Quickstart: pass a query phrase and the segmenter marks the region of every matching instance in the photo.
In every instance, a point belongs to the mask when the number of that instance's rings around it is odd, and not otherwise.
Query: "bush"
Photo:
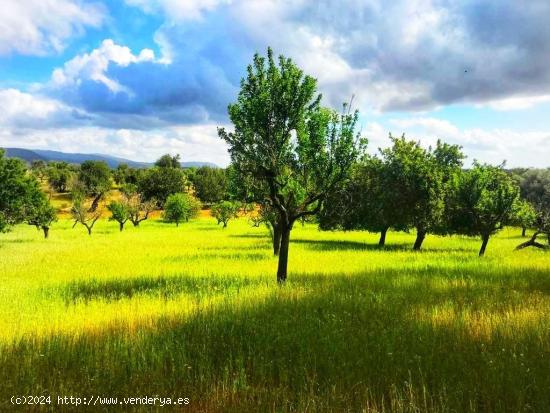
[[[175,222],[178,227],[179,223],[185,221],[189,221],[189,219],[197,217],[201,208],[201,203],[196,198],[189,194],[183,193],[177,193],[168,196],[165,204],[164,219],[167,222]]]

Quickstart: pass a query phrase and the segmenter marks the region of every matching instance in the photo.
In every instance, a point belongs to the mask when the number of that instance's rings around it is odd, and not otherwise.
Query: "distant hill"
[[[65,153],[57,151],[34,149],[12,148],[4,148],[6,152],[6,157],[17,157],[29,163],[35,160],[50,161],[64,161],[73,164],[80,164],[87,160],[105,161],[111,168],[116,168],[119,164],[124,163],[133,168],[146,168],[152,166],[154,163],[139,162],[113,156],[100,154]],[[208,162],[191,161],[180,163],[184,168],[205,166],[218,167],[215,164]]]

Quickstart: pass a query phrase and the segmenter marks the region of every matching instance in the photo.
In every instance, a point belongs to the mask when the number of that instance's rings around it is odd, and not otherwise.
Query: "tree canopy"
[[[229,116],[234,126],[233,133],[220,128],[219,135],[228,144],[233,168],[243,183],[249,185],[248,192],[260,203],[268,203],[278,211],[281,228],[281,243],[277,280],[283,283],[287,277],[288,250],[291,230],[295,221],[305,216],[318,214],[323,200],[349,173],[351,167],[361,151],[360,139],[355,130],[359,114],[346,107],[341,115],[320,105],[321,97],[317,92],[317,81],[304,73],[290,59],[280,56],[276,63],[272,50],[268,49],[267,58],[256,54],[252,63],[247,70],[247,78],[243,79],[237,101],[229,106]]]

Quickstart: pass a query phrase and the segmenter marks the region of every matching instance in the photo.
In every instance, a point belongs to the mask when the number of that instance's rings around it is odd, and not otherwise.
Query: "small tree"
[[[94,212],[98,209],[99,202],[104,195],[111,189],[111,172],[106,162],[102,161],[95,161],[89,160],[81,163],[80,171],[78,175],[78,179],[82,184],[87,196],[94,197],[90,207],[90,212]]]
[[[180,157],[179,153],[174,156],[173,156],[169,154],[164,154],[155,162],[155,166],[159,167],[160,168],[181,168]]]
[[[490,236],[497,232],[513,219],[515,210],[519,195],[519,187],[512,177],[503,170],[503,166],[491,166],[475,162],[473,168],[460,174],[453,199],[451,223],[451,228],[453,232],[466,235],[482,237],[482,244],[478,256],[484,256]]]
[[[50,162],[47,166],[45,171],[49,186],[55,191],[62,193],[67,192],[71,178],[74,174],[74,170],[68,163],[64,162]]]
[[[512,223],[522,228],[522,232],[521,236],[525,238],[527,229],[531,228],[535,226],[537,221],[537,212],[533,206],[527,201],[523,200],[519,200],[516,204]]]
[[[198,216],[201,206],[199,201],[190,194],[182,193],[169,195],[165,204],[164,215],[165,222],[175,222],[178,227],[180,222],[187,221]]]
[[[230,201],[222,201],[212,205],[211,212],[214,218],[216,218],[218,224],[223,223],[223,228],[226,228],[229,221],[230,220],[237,217],[240,207],[239,203]]]
[[[27,218],[27,222],[29,225],[33,225],[38,229],[42,229],[45,238],[49,238],[49,232],[51,224],[57,220],[57,216],[55,208],[50,203],[44,194],[40,192],[40,196],[37,196],[35,201],[29,205],[26,214]]]
[[[0,232],[10,231],[11,226],[27,220],[30,209],[29,206],[34,205],[34,200],[41,199],[45,196],[41,191],[37,180],[32,174],[28,174],[24,162],[19,159],[13,158],[5,158],[3,149],[0,149]]]
[[[121,201],[111,201],[107,208],[111,212],[111,216],[109,220],[119,222],[119,231],[123,231],[125,223],[127,222],[130,216],[128,203],[124,201],[120,202]]]
[[[92,230],[95,224],[101,216],[101,212],[97,211],[92,212],[90,208],[85,205],[84,198],[81,196],[75,196],[73,199],[73,205],[71,209],[71,213],[75,221],[75,226],[78,222],[87,229],[88,235],[92,235]]]

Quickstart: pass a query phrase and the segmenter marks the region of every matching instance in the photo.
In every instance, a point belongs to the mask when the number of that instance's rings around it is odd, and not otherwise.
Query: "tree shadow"
[[[158,277],[142,276],[123,279],[112,279],[102,280],[94,279],[71,282],[61,289],[61,295],[66,305],[75,304],[81,302],[87,302],[98,299],[110,301],[114,301],[126,298],[131,298],[136,295],[147,295],[161,297],[166,300],[181,294],[186,294],[198,298],[216,293],[221,293],[248,287],[263,282],[259,279],[239,277],[218,277],[214,278],[186,276]],[[56,292],[44,291],[48,295],[52,295]]]
[[[356,241],[327,240],[305,239],[291,239],[290,242],[296,244],[302,244],[313,250],[320,251],[329,251],[352,250],[377,251],[377,250],[384,251],[401,251],[411,249],[411,245],[407,244],[388,244],[384,246],[380,246],[377,244],[369,244],[364,242]]]
[[[92,394],[183,394],[190,397],[194,411],[342,411],[363,411],[369,406],[379,412],[383,406],[398,406],[393,411],[469,411],[490,412],[545,411],[550,402],[550,367],[540,359],[547,352],[548,332],[539,330],[539,325],[525,324],[520,331],[507,324],[505,316],[513,305],[520,306],[512,291],[502,289],[502,280],[491,288],[500,295],[488,301],[487,289],[464,286],[442,290],[425,278],[423,270],[411,275],[397,270],[384,272],[385,277],[334,275],[334,277],[293,275],[287,286],[275,286],[267,297],[253,301],[226,301],[186,317],[164,317],[135,326],[131,333],[123,323],[79,336],[52,335],[41,340],[27,339],[3,348],[0,357],[0,396],[6,396],[24,388],[28,392],[46,389],[51,393]],[[477,311],[488,319],[486,329],[479,333],[477,328],[455,318],[449,308],[459,314],[464,310]]]

